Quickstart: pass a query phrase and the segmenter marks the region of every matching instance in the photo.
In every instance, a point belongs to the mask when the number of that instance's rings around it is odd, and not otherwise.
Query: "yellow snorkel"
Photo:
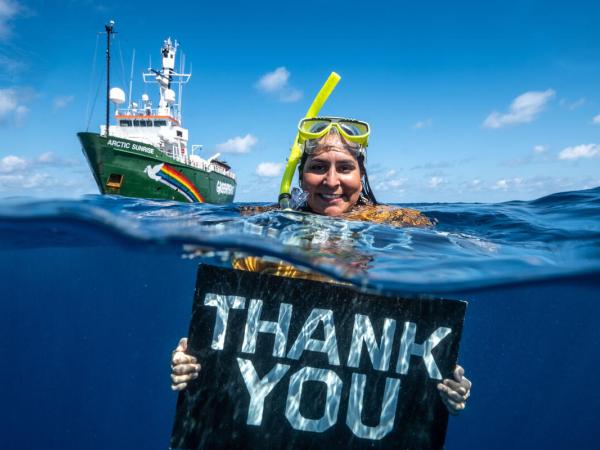
[[[297,166],[302,155],[302,150],[299,143],[299,135],[297,134],[292,145],[285,170],[281,182],[279,198],[279,204],[281,208],[285,209],[289,208],[290,192],[291,183]],[[332,72],[315,97],[304,118],[311,118],[316,117],[341,78],[337,73]]]

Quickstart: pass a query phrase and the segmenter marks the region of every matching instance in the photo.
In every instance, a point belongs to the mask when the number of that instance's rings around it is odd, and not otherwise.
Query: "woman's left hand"
[[[465,408],[467,399],[469,398],[472,384],[464,375],[464,370],[461,366],[457,365],[453,373],[454,380],[449,379],[445,379],[437,385],[442,400],[451,415],[458,415],[460,411]]]

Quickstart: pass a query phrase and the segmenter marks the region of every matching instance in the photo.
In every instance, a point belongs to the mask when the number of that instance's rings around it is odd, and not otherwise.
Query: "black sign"
[[[366,294],[343,285],[285,278],[200,265],[188,341],[189,352],[197,357],[202,367],[200,374],[179,396],[171,443],[172,449],[299,448],[330,449],[383,448],[427,450],[443,448],[448,416],[436,386],[442,378],[450,378],[456,362],[466,303],[453,300],[404,298]]]

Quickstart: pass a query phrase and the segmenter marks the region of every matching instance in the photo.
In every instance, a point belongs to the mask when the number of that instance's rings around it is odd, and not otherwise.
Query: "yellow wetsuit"
[[[317,281],[331,282],[335,282],[335,281],[325,276],[306,270],[302,270],[290,264],[283,261],[275,261],[265,260],[264,258],[253,256],[249,256],[245,257],[237,258],[232,261],[232,268],[239,270],[262,273],[266,274],[291,278],[305,279]]]
[[[342,217],[348,220],[356,220],[374,223],[389,225],[397,227],[428,227],[433,226],[433,222],[419,211],[414,209],[406,208],[399,208],[387,205],[366,205],[356,207]]]

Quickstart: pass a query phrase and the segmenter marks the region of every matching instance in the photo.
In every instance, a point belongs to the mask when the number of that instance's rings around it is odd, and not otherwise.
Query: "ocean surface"
[[[600,187],[590,190],[560,193],[527,202],[517,201],[495,204],[410,204],[437,222],[431,229],[392,227],[289,212],[268,212],[250,216],[240,215],[240,204],[217,206],[91,195],[79,200],[1,199],[0,204],[0,362],[0,449],[167,449],[177,400],[169,385],[170,355],[179,338],[187,334],[198,263],[226,266],[232,254],[260,255],[285,260],[377,293],[427,294],[469,301],[459,358],[474,386],[467,408],[458,418],[450,418],[446,449],[598,449],[600,442],[597,421],[600,409],[600,232]]]

